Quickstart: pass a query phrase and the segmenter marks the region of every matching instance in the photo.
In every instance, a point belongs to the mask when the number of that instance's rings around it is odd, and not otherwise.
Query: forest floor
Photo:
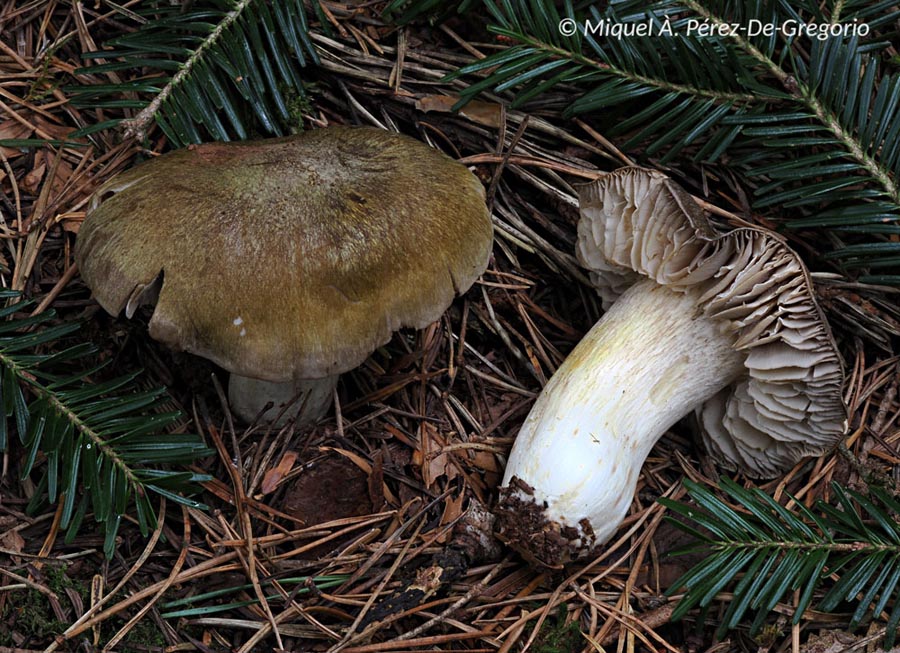
[[[729,598],[720,594],[698,624],[698,610],[675,624],[669,619],[678,597],[664,594],[700,557],[667,555],[686,538],[665,519],[658,497],[686,500],[685,477],[713,487],[720,474],[685,424],[677,426],[654,448],[642,471],[630,514],[611,543],[557,573],[537,571],[490,536],[490,515],[511,443],[540,389],[600,314],[599,300],[574,258],[577,186],[633,160],[597,131],[591,119],[562,119],[564,89],[548,94],[523,114],[490,94],[455,113],[449,110],[465,83],[442,78],[460,66],[504,46],[485,33],[477,15],[403,29],[384,23],[377,4],[327,3],[332,36],[312,26],[321,61],[307,99],[295,108],[298,129],[343,124],[373,125],[413,135],[469,165],[484,182],[495,222],[495,252],[484,277],[437,322],[422,331],[403,330],[357,370],[342,376],[336,409],[310,430],[244,428],[229,417],[218,390],[228,376],[209,362],[165,349],[147,336],[148,310],[128,320],[103,313],[78,275],[71,252],[90,196],[101,184],[139,160],[168,149],[166,136],[151,124],[142,143],[109,129],[80,140],[82,146],[0,146],[0,210],[5,222],[0,258],[3,284],[56,311],[58,321],[83,320],[80,336],[96,344],[118,374],[142,369],[141,385],[168,387],[171,405],[185,412],[178,430],[200,434],[215,453],[193,466],[213,479],[202,483],[203,509],[162,501],[157,529],[145,538],[131,519],[122,523],[112,559],[104,559],[102,530],[88,518],[75,538],[64,539],[56,506],[26,512],[37,484],[18,475],[26,452],[16,441],[3,455],[0,500],[0,651],[325,651],[349,653],[439,651],[563,653],[569,651],[795,651],[802,637],[808,650],[843,651],[847,615],[808,611],[795,626],[791,602],[778,603],[763,635],[753,638],[742,628],[716,640],[715,625]],[[76,128],[103,121],[117,110],[73,108],[65,90],[87,53],[130,24],[110,3],[0,1],[0,139],[63,139]],[[832,479],[853,487],[866,474],[896,471],[897,364],[890,345],[900,323],[882,294],[825,281],[817,287],[846,357],[850,435],[845,449],[802,464],[776,481],[756,485],[781,500],[788,492],[807,505],[829,496]],[[756,220],[734,182],[697,169],[670,171],[688,190],[718,209],[715,219],[724,228]],[[804,235],[788,234],[798,252],[816,250]]]

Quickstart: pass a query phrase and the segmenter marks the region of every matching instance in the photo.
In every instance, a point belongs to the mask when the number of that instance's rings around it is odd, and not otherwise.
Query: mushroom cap
[[[712,456],[725,466],[758,477],[773,477],[794,465],[801,457],[821,455],[836,444],[847,429],[847,411],[841,395],[844,377],[842,361],[824,315],[816,302],[809,274],[797,254],[777,235],[757,228],[741,228],[719,235],[694,200],[663,174],[635,167],[620,169],[582,188],[580,195],[581,218],[578,228],[577,254],[607,305],[638,279],[647,277],[675,291],[700,290],[698,309],[706,316],[717,319],[734,337],[734,347],[745,355],[746,374],[695,410],[702,437]]]
[[[120,174],[96,192],[76,243],[75,256],[83,278],[105,311],[130,317],[141,300],[158,290],[158,301],[149,326],[151,336],[175,349],[196,353],[239,375],[276,382],[328,376],[354,368],[402,326],[421,328],[438,319],[457,293],[466,291],[486,268],[492,244],[492,226],[481,182],[464,166],[413,138],[373,128],[331,127],[284,138],[250,142],[204,144],[168,153]]]

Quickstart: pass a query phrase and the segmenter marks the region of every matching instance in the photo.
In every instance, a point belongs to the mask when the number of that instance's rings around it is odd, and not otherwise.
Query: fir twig
[[[104,59],[112,62],[76,69],[75,75],[111,74],[130,69],[150,70],[134,81],[93,84],[66,87],[75,106],[87,108],[140,109],[132,119],[115,118],[75,131],[75,138],[124,124],[127,137],[145,138],[148,127],[156,121],[176,147],[208,140],[246,139],[255,131],[279,136],[301,127],[299,113],[307,92],[300,70],[310,62],[319,63],[318,55],[310,39],[303,0],[270,3],[265,0],[210,0],[193,4],[188,12],[174,8],[145,10],[144,22],[131,33],[106,41],[107,49],[85,54],[86,59]],[[174,69],[172,77],[164,76]]]
[[[731,586],[732,596],[719,627],[720,635],[738,626],[749,611],[756,614],[750,626],[751,635],[758,633],[770,611],[791,592],[800,591],[792,623],[799,623],[805,610],[818,598],[818,609],[831,612],[843,602],[856,604],[850,623],[852,629],[868,618],[877,618],[893,603],[886,625],[886,646],[892,647],[900,618],[900,526],[896,519],[900,503],[882,488],[870,487],[869,497],[832,483],[837,507],[818,500],[811,510],[796,501],[797,513],[789,511],[760,490],[744,488],[724,477],[718,487],[739,509],[725,502],[704,486],[686,479],[685,485],[695,506],[660,498],[661,503],[687,521],[671,519],[674,524],[694,537],[696,542],[679,552],[702,552],[705,558],[672,585],[668,593],[685,592],[671,618],[680,619],[695,607],[708,607],[720,591]],[[840,578],[832,584],[829,579],[836,575]]]
[[[243,11],[255,0],[239,0],[238,4],[230,11],[224,17],[200,43],[183,63],[178,71],[146,107],[141,110],[134,118],[123,121],[126,138],[136,138],[141,141],[145,139],[147,126],[153,121],[155,115],[160,109],[163,103],[167,101],[175,87],[186,80],[192,73],[196,64],[201,60],[210,48],[218,42],[229,27],[241,16]]]
[[[8,450],[9,417],[26,454],[21,473],[23,479],[39,468],[42,474],[30,508],[35,509],[44,501],[63,503],[59,528],[68,529],[68,539],[74,536],[89,510],[105,529],[105,553],[111,557],[121,517],[133,506],[142,532],[146,535],[155,525],[155,513],[149,495],[155,493],[196,508],[202,505],[178,494],[202,477],[193,474],[152,468],[167,462],[188,462],[209,453],[198,436],[166,434],[165,429],[181,417],[179,412],[159,412],[163,390],[140,391],[134,387],[135,373],[99,383],[91,383],[89,378],[101,371],[102,365],[85,370],[79,365],[96,350],[86,342],[48,353],[38,353],[74,333],[80,326],[74,322],[48,326],[56,316],[53,310],[26,317],[16,317],[33,302],[17,301],[18,293],[0,290],[0,299],[14,302],[0,310],[0,375],[0,451]],[[41,451],[47,460],[38,464]]]
[[[898,15],[888,4],[847,3],[834,14],[876,26],[868,34],[854,33],[800,44],[800,37],[777,32],[751,36],[730,26],[757,22],[782,26],[787,20],[828,20],[818,5],[803,2],[796,9],[784,3],[738,5],[717,0],[660,0],[649,6],[634,0],[613,1],[603,10],[578,11],[569,1],[559,14],[553,4],[513,0],[482,0],[493,20],[488,29],[513,45],[460,69],[449,78],[471,75],[482,76],[462,92],[457,108],[488,88],[507,95],[515,106],[524,106],[554,88],[568,101],[567,115],[591,113],[601,132],[624,139],[623,149],[636,148],[646,158],[667,166],[678,160],[725,168],[722,174],[738,173],[750,188],[756,211],[771,212],[789,228],[828,230],[833,249],[824,256],[849,274],[861,268],[860,282],[900,285],[900,246],[889,238],[900,233],[900,75],[884,74],[875,53],[886,46],[875,29]],[[604,38],[592,34],[588,21],[594,26],[639,24],[655,26],[651,34]],[[709,25],[707,34],[689,33],[686,26],[691,19]],[[565,21],[574,28],[562,34]],[[662,23],[673,31],[662,33]]]
[[[891,177],[891,172],[871,155],[867,154],[856,136],[843,128],[837,115],[827,108],[809,84],[799,81],[771,58],[763,53],[739,31],[728,30],[724,32],[739,45],[739,47],[764,66],[766,70],[776,78],[793,97],[805,104],[814,116],[833,133],[854,159],[858,161],[883,188],[894,203],[900,205],[900,190]],[[712,13],[695,0],[681,0],[685,6],[716,26],[727,27],[727,23],[719,16]],[[835,7],[833,21],[838,22],[841,8],[840,3]]]

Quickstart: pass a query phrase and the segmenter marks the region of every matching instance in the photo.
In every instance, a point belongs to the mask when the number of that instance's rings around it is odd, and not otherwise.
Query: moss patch
[[[535,653],[569,653],[580,650],[585,645],[585,639],[577,622],[566,623],[567,611],[565,607],[561,607],[555,617],[548,618],[544,623],[531,649]]]
[[[46,645],[54,638],[66,630],[72,624],[57,619],[48,598],[43,594],[31,588],[9,591],[0,609],[0,647],[40,648]],[[78,593],[85,607],[90,605],[88,582],[68,576],[66,565],[45,565],[41,571],[43,584],[55,593],[63,606],[71,605],[65,590],[73,590]],[[162,651],[166,645],[165,638],[155,623],[147,617],[135,625],[116,649],[122,653],[143,653],[156,650]],[[117,617],[101,624],[101,643],[109,640],[126,621]],[[78,642],[73,640],[71,648],[61,647],[60,651],[74,650]],[[25,576],[25,571],[18,571],[19,575]]]
[[[26,637],[30,641],[45,641],[54,637],[65,630],[70,625],[57,619],[48,598],[36,590],[28,589],[12,590],[7,597],[0,612],[0,646],[14,646],[13,633]],[[65,601],[65,589],[72,589],[79,593],[84,601],[88,599],[87,590],[85,586],[66,575],[66,567],[62,565],[46,565],[42,570],[44,584],[59,597],[61,601]],[[19,575],[24,577],[26,573],[19,571]]]

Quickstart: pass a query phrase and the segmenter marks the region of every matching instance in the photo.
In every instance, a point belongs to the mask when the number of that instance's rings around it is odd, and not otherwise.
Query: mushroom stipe
[[[612,538],[632,503],[641,466],[657,440],[682,417],[694,414],[709,453],[721,464],[756,477],[774,477],[807,456],[822,455],[846,433],[847,417],[842,397],[843,365],[828,326],[816,301],[808,273],[797,255],[776,234],[749,227],[718,235],[692,199],[660,172],[627,167],[581,189],[577,253],[599,291],[607,311],[564,362],[541,393],[515,441],[505,473],[497,512],[500,536],[539,565],[556,568]]]

